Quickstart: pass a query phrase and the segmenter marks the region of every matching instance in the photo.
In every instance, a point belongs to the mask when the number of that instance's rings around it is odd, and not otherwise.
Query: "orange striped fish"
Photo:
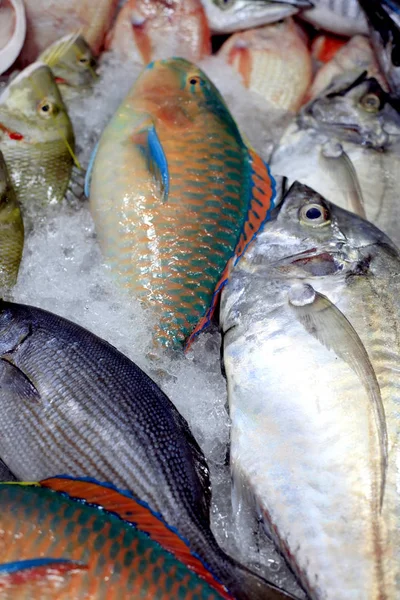
[[[91,210],[102,250],[122,285],[130,290],[131,294],[154,307],[157,312],[159,325],[156,340],[167,346],[177,347],[189,338],[189,343],[210,319],[220,289],[226,280],[228,260],[236,261],[267,219],[273,206],[274,184],[267,166],[256,153],[245,144],[235,122],[218,90],[201,70],[187,60],[175,58],[151,63],[140,76],[103,133],[88,170],[86,190],[90,197]]]
[[[177,600],[227,600],[233,598],[190,549],[188,543],[158,515],[127,492],[121,492],[111,485],[101,484],[94,480],[54,477],[35,485],[0,483],[0,596],[3,600],[21,598],[33,600],[96,600],[100,598],[111,600],[125,598],[147,600]]]

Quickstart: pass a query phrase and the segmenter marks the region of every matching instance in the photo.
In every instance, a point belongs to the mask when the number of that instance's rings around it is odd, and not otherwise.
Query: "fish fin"
[[[86,502],[92,506],[96,505],[109,512],[119,517],[124,521],[132,524],[151,538],[205,580],[208,584],[219,592],[223,598],[231,599],[225,588],[213,575],[206,565],[196,554],[191,551],[189,543],[174,527],[170,527],[164,520],[160,514],[153,512],[147,504],[137,499],[129,491],[121,491],[111,484],[100,483],[90,478],[75,478],[64,476],[60,476],[41,481],[40,485],[58,492],[66,493],[70,498]]]
[[[336,184],[345,185],[348,193],[349,203],[348,209],[362,218],[366,219],[366,215],[363,196],[357,174],[352,162],[340,143],[334,142],[329,142],[322,147],[321,154],[322,159],[327,161],[327,170],[331,176],[332,174]]]
[[[276,186],[275,181],[270,172],[268,164],[247,144],[248,155],[250,164],[249,199],[248,211],[233,255],[228,262],[215,288],[209,309],[207,311],[188,338],[185,344],[185,352],[189,349],[196,337],[209,325],[217,307],[221,292],[228,280],[230,272],[269,219],[274,205],[276,194]]]
[[[90,188],[92,173],[96,156],[98,151],[99,146],[99,142],[97,142],[91,154],[88,167],[86,172],[84,186],[84,192],[86,197],[89,198],[90,194]]]
[[[148,169],[153,177],[161,193],[162,201],[167,201],[169,192],[169,176],[168,163],[161,143],[153,123],[150,119],[143,128],[143,124],[132,136],[132,141],[138,145],[146,161]]]
[[[26,374],[15,365],[10,358],[3,356],[0,359],[0,386],[4,385],[20,399],[30,401],[40,401],[41,397],[37,389]]]
[[[14,586],[22,585],[28,583],[39,582],[48,579],[53,579],[55,575],[61,576],[73,572],[77,572],[88,569],[87,565],[72,560],[48,557],[50,558],[41,558],[24,560],[0,564],[0,590]]]
[[[310,335],[314,337],[329,350],[333,350],[337,356],[344,360],[357,375],[369,396],[375,419],[378,435],[381,457],[381,474],[380,509],[382,506],[386,480],[386,475],[388,460],[388,439],[385,412],[378,383],[375,372],[363,343],[352,325],[338,308],[325,296],[317,292],[308,284],[299,284],[292,287],[289,292],[289,304],[299,321]]]

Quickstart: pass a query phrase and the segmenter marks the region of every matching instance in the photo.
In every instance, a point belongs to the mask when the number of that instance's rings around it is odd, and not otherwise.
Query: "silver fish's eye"
[[[381,103],[380,99],[376,94],[372,93],[367,93],[361,98],[360,103],[361,106],[365,111],[370,112],[377,112],[379,111],[381,107]]]
[[[233,6],[236,0],[213,0],[214,4],[223,10],[228,9],[232,6]]]
[[[56,107],[53,103],[46,99],[45,99],[39,103],[37,109],[39,114],[44,117],[46,118],[55,115],[57,111]]]
[[[320,227],[326,225],[330,223],[330,216],[328,211],[325,207],[320,204],[311,203],[305,205],[300,209],[299,218],[302,223],[309,226],[316,227]]]
[[[83,64],[87,64],[89,62],[89,58],[88,57],[82,56],[83,57],[79,58],[79,62]]]

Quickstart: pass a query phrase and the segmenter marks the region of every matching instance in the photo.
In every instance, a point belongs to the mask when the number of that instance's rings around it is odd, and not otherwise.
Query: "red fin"
[[[216,286],[212,299],[210,307],[191,334],[185,344],[185,352],[189,349],[197,335],[208,326],[216,309],[221,291],[228,280],[229,275],[233,267],[244,253],[249,244],[251,243],[262,228],[265,222],[269,220],[270,212],[274,206],[275,192],[276,194],[275,182],[270,173],[268,166],[254,150],[248,147],[248,151],[251,167],[251,190],[248,211],[239,240],[236,246],[234,254],[227,264]]]
[[[145,503],[140,502],[111,486],[102,484],[92,480],[55,477],[41,481],[40,485],[58,492],[66,493],[73,499],[83,500],[92,505],[97,505],[110,512],[117,515],[126,522],[132,523],[141,531],[147,533],[152,540],[158,542],[162,547],[170,552],[179,560],[203,579],[225,599],[232,600],[232,596],[228,593],[223,585],[216,580],[199,559],[191,553],[188,543],[181,538],[178,532],[166,525],[164,521],[150,510]]]
[[[250,80],[252,67],[251,52],[247,46],[235,45],[230,49],[228,56],[228,62],[237,68],[242,77],[244,86],[249,89],[250,85]]]
[[[31,559],[10,563],[0,565],[0,590],[15,586],[23,585],[27,583],[43,582],[48,579],[59,578],[67,574],[87,570],[87,566],[75,561],[50,558],[42,558],[38,559]]]

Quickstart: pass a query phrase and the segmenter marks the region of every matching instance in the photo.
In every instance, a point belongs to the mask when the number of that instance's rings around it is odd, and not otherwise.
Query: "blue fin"
[[[89,198],[90,192],[90,188],[92,172],[99,145],[99,141],[94,148],[91,155],[88,167],[86,172],[85,179],[84,192],[86,197]]]
[[[30,570],[45,567],[55,569],[59,566],[68,568],[66,570],[87,568],[82,563],[66,559],[54,558],[37,558],[35,559],[30,559],[0,564],[0,576],[9,575],[16,573],[23,570]]]
[[[132,138],[134,142],[139,146],[147,162],[148,168],[159,186],[162,196],[162,201],[167,201],[169,192],[169,173],[167,159],[153,123],[149,121],[149,125],[135,132]]]

